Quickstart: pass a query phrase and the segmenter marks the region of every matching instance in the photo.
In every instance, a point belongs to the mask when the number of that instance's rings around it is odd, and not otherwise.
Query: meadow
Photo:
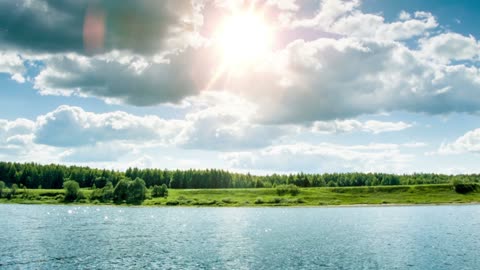
[[[233,206],[246,206],[250,207],[271,206],[327,206],[350,205],[384,205],[407,204],[438,204],[461,203],[480,203],[480,192],[473,192],[462,194],[456,192],[451,184],[437,184],[435,185],[416,185],[361,187],[332,187],[298,188],[298,194],[293,195],[289,193],[279,194],[276,188],[221,189],[168,189],[168,197],[152,198],[151,190],[147,190],[147,196],[141,205],[148,206],[208,206],[212,207]],[[43,204],[65,204],[64,197],[65,191],[61,189],[19,189],[10,199],[1,198],[0,203]],[[97,200],[89,200],[92,189],[81,188],[85,198],[71,204],[98,204],[115,205],[111,202],[101,202]]]

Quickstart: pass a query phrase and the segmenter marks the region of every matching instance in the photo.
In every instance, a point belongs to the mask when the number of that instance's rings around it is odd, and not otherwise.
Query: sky
[[[130,167],[179,169],[198,168],[217,168],[259,174],[283,173],[368,172],[406,173],[425,172],[453,174],[480,173],[480,55],[479,2],[466,0],[407,1],[387,0],[167,0],[163,1],[67,0],[0,0],[0,161],[55,163],[122,170]]]

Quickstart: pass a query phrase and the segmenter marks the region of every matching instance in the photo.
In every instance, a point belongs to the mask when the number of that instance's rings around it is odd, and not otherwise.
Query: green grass
[[[314,206],[347,205],[410,204],[432,204],[455,203],[480,203],[480,192],[473,192],[465,195],[456,193],[450,184],[436,185],[394,186],[360,187],[326,188],[302,188],[297,196],[287,195],[279,196],[274,188],[250,189],[205,189],[169,190],[169,198],[150,198],[144,201],[143,205],[150,206],[248,206],[256,207],[263,206]],[[1,198],[0,203],[52,204],[59,204],[63,203],[64,190],[29,189],[25,195],[24,190],[19,189],[14,197],[9,200]],[[88,189],[81,189],[87,199],[92,191]],[[87,200],[79,203],[99,203]]]

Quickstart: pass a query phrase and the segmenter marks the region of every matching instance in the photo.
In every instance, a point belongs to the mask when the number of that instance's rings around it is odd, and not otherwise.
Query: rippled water
[[[329,208],[159,208],[55,206],[37,205],[0,205],[0,269],[86,269],[139,268],[180,269],[480,269],[480,206],[376,207]]]

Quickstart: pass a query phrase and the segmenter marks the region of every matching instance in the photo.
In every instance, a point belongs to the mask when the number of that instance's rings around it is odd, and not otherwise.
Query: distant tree
[[[168,189],[166,185],[167,184],[163,184],[160,186],[155,185],[152,190],[152,197],[168,197]]]
[[[331,180],[327,183],[328,188],[329,187],[337,187],[337,183]]]
[[[80,187],[78,183],[77,182],[72,180],[68,180],[63,183],[63,186],[65,190],[65,201],[67,201],[71,202],[76,200],[80,191]]]
[[[94,182],[94,184],[97,188],[101,188],[105,187],[106,183],[107,183],[107,179],[104,177],[97,177]]]
[[[11,189],[11,191],[10,191],[12,195],[15,195],[16,194],[18,189],[18,185],[16,184],[12,184]]]
[[[112,182],[108,181],[107,182],[104,188],[100,189],[102,190],[102,200],[105,202],[111,201],[113,199],[114,191],[113,185]]]
[[[5,188],[5,183],[2,181],[0,181],[0,199],[2,197],[3,191]]]
[[[128,190],[127,203],[137,204],[141,204],[145,199],[146,195],[146,191],[147,191],[144,180],[141,179],[137,177],[134,181],[129,182],[128,186]]]
[[[117,184],[114,190],[113,194],[113,198],[114,202],[119,203],[120,203],[128,198],[128,191],[129,181],[126,179],[121,179]]]
[[[296,196],[300,192],[299,188],[295,185],[291,184],[287,185],[280,185],[276,187],[277,194],[281,196],[282,196],[288,193],[292,195],[292,196]]]

